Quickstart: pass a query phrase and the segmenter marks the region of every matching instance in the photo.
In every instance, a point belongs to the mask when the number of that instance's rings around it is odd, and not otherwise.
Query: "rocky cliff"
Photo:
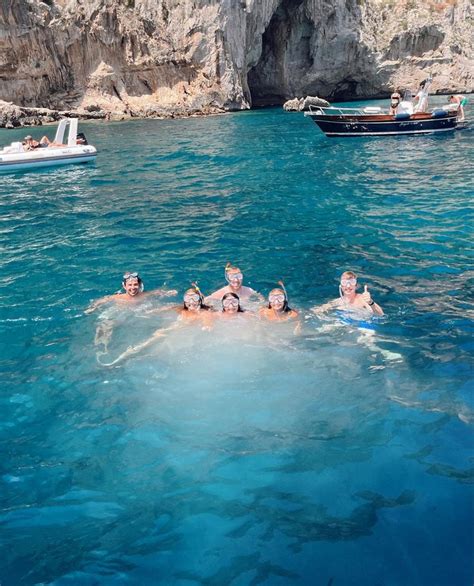
[[[474,13],[471,0],[187,0],[0,0],[0,99],[22,106],[104,111],[135,116],[179,115],[195,112],[208,113],[283,102],[295,96],[317,95],[330,99],[348,99],[386,95],[396,85],[415,85],[431,71],[435,79],[433,90],[472,92],[474,70],[472,29]]]

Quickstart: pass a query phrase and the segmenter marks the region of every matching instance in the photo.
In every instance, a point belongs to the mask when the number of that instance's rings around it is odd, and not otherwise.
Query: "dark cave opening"
[[[311,56],[311,39],[314,27],[304,14],[304,0],[283,0],[273,15],[267,28],[262,36],[262,50],[260,58],[256,65],[248,73],[247,80],[253,107],[279,105],[294,95],[298,90],[305,71],[313,65],[313,60]]]

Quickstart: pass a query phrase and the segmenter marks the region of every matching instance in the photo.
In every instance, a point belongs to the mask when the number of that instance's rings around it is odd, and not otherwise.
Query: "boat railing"
[[[368,107],[356,107],[348,108],[333,106],[317,106],[309,105],[309,111],[304,114],[309,116],[314,115],[339,116],[358,116],[379,114],[383,113],[383,109],[380,107],[366,106]]]

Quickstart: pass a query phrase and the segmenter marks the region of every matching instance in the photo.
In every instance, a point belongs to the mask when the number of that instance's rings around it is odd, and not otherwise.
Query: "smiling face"
[[[357,278],[355,274],[351,272],[346,272],[341,275],[340,284],[340,289],[343,295],[347,297],[352,297],[355,295],[357,286]]]
[[[286,297],[283,290],[279,289],[275,289],[270,292],[268,299],[269,305],[274,311],[279,312],[283,311],[285,305]]]
[[[130,277],[126,279],[125,279],[123,284],[126,294],[132,297],[133,297],[137,296],[140,292],[140,282],[138,277]]]
[[[192,292],[187,292],[184,296],[184,302],[185,306],[189,311],[196,312],[200,310],[202,304],[202,300],[200,295],[196,292],[190,291]]]
[[[226,271],[226,278],[232,291],[236,291],[240,290],[243,280],[243,275],[241,271],[237,268],[232,268]]]
[[[237,313],[239,309],[239,299],[234,297],[235,296],[231,296],[224,298],[222,301],[223,312],[226,313]]]

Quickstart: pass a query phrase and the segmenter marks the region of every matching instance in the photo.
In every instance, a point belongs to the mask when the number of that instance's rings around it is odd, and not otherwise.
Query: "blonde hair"
[[[357,279],[357,275],[354,272],[350,271],[346,271],[341,274],[341,279],[344,278],[353,278]]]

